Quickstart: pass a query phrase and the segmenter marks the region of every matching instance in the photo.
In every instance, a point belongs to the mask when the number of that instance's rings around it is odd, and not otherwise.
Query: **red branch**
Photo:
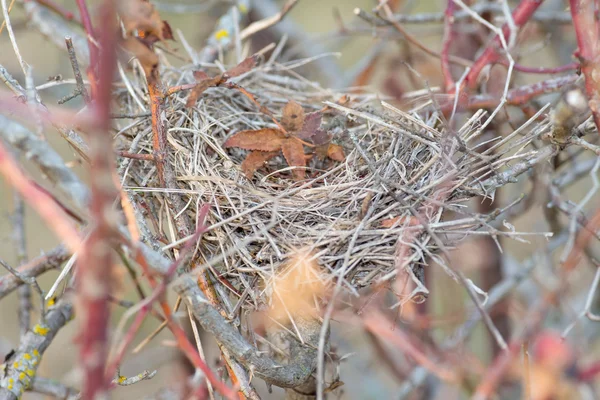
[[[518,106],[524,105],[536,97],[544,94],[556,92],[563,90],[566,86],[574,84],[577,79],[577,75],[569,75],[561,77],[547,80],[528,85],[524,85],[508,91],[506,100],[507,104]],[[471,110],[475,110],[483,108],[495,108],[500,102],[502,98],[488,94],[481,94],[468,97],[462,95],[459,101],[459,109],[465,107]],[[452,99],[447,107],[450,107],[454,104]]]
[[[97,88],[95,87],[96,83],[94,68],[98,68],[99,53],[99,49],[96,43],[97,37],[94,30],[88,8],[85,0],[76,0],[77,5],[79,10],[82,24],[87,35],[87,38],[90,55],[90,64],[87,71],[89,80],[92,86],[92,93],[95,93]],[[112,3],[112,0],[107,0],[106,3]]]
[[[110,132],[110,108],[113,76],[116,65],[116,37],[115,14],[112,1],[106,1],[101,10],[106,25],[101,32],[100,42],[102,50],[97,67],[99,81],[95,95],[94,111],[97,123],[96,128],[89,133],[91,171],[90,178],[91,190],[90,213],[92,221],[92,229],[80,255],[77,265],[78,271],[77,291],[78,297],[78,304],[83,312],[77,314],[81,319],[79,340],[80,346],[80,361],[83,368],[83,378],[82,398],[93,399],[104,396],[109,387],[108,383],[104,378],[107,349],[107,341],[110,312],[110,299],[113,262],[112,244],[116,238],[117,213],[112,211],[115,199],[119,197],[118,191],[113,182],[114,160],[113,142]],[[89,23],[89,14],[86,19],[82,11],[83,24]],[[79,1],[80,7],[85,5],[84,1]]]
[[[401,349],[405,355],[413,359],[424,368],[444,381],[456,383],[460,381],[460,376],[458,371],[452,370],[440,365],[434,361],[430,360],[413,342],[401,329],[391,329],[392,322],[380,313],[372,309],[370,312],[364,314],[363,321],[366,329],[376,336],[382,338]]]
[[[464,81],[468,88],[473,89],[477,86],[477,79],[484,67],[490,64],[498,61],[500,55],[499,50],[501,47],[501,42],[500,37],[497,36],[492,43],[486,49],[474,63],[471,68]],[[541,5],[544,0],[522,0],[512,13],[512,17],[516,26],[520,27],[524,25]],[[508,38],[510,34],[510,27],[508,24],[504,24],[502,28],[502,33],[504,38]]]
[[[60,4],[59,4],[52,0],[35,0],[40,4],[46,7],[50,10],[56,13],[66,19],[66,20],[79,22],[75,15],[70,11]]]
[[[444,32],[441,55],[441,68],[444,79],[445,91],[448,92],[454,87],[454,80],[450,69],[449,58],[449,54],[450,46],[455,36],[453,31],[454,19],[454,14],[456,7],[454,0],[448,0],[444,15]]]
[[[18,166],[10,154],[0,141],[0,172],[6,180],[29,204],[48,224],[65,243],[73,253],[80,249],[80,239],[79,234],[76,229],[63,210],[52,198],[49,194],[39,189],[37,185],[30,181],[28,178]]]
[[[514,64],[513,68],[516,71],[533,74],[556,74],[564,72],[576,70],[579,68],[579,63],[573,62],[561,66],[555,67],[531,67],[525,66],[518,64]],[[510,66],[508,62],[503,61],[498,63],[507,67]]]
[[[589,106],[593,114],[594,120],[600,134],[600,35],[600,25],[598,21],[595,7],[597,2],[590,0],[570,0],[570,8],[577,39],[578,49],[575,53],[581,64],[581,70],[585,78],[585,87]]]
[[[583,228],[579,231],[574,244],[566,260],[562,265],[562,268],[566,271],[571,271],[577,266],[583,257],[584,251],[600,227],[600,209],[599,207]]]

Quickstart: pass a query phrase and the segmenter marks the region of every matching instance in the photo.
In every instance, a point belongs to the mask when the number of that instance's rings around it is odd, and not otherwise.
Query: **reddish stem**
[[[123,340],[120,345],[118,353],[107,369],[105,378],[108,383],[113,379],[118,367],[122,360],[127,349],[133,340],[141,325],[147,315],[151,310],[154,302],[159,300],[164,310],[166,302],[163,296],[168,284],[183,261],[196,245],[201,234],[205,232],[208,228],[204,223],[210,207],[208,204],[204,204],[201,208],[198,214],[199,227],[192,238],[186,242],[177,260],[172,263],[164,275],[163,281],[159,283],[157,281],[151,273],[146,273],[149,269],[145,262],[141,262],[142,268],[145,272],[151,286],[154,290],[152,294],[144,299],[140,310],[133,323],[128,330]],[[142,258],[139,250],[136,257]],[[171,318],[168,314],[166,318]],[[167,310],[170,307],[166,306]]]
[[[176,339],[181,350],[196,368],[200,369],[218,392],[228,399],[235,400],[236,396],[234,391],[217,378],[207,365],[202,360],[196,348],[191,344],[182,328],[173,321],[170,308],[163,302],[162,307],[167,318],[168,324]]]
[[[570,8],[577,39],[578,49],[575,54],[580,61],[582,74],[585,76],[585,87],[589,106],[592,112],[594,120],[600,134],[600,38],[600,25],[596,17],[596,1],[586,0],[569,0]]]
[[[459,371],[450,369],[434,361],[429,359],[427,355],[413,343],[413,340],[400,329],[389,329],[394,324],[380,313],[374,310],[365,314],[362,319],[366,329],[374,335],[389,342],[400,349],[408,357],[415,360],[420,365],[443,381],[456,383],[460,381],[460,375]]]
[[[547,93],[551,93],[559,91],[570,85],[574,84],[577,79],[577,75],[568,75],[535,83],[530,85],[524,85],[508,91],[507,96],[507,104],[511,105],[520,106],[524,105],[536,97]],[[480,95],[475,95],[468,98],[463,98],[459,99],[459,107],[465,107],[472,110],[483,108],[493,108],[497,106],[501,100],[496,96],[485,94]],[[453,101],[452,99],[448,107],[452,107]]]
[[[19,167],[8,151],[0,141],[0,174],[4,176],[6,182],[16,190],[48,224],[67,246],[73,252],[77,252],[80,247],[80,237],[74,225],[56,202],[45,192],[40,190],[38,186],[29,180],[28,178]]]
[[[477,84],[477,79],[484,67],[499,60],[499,55],[498,51],[501,46],[501,42],[500,37],[497,36],[474,63],[471,68],[464,81],[468,88],[474,89]],[[524,25],[541,5],[544,0],[522,0],[512,13],[512,17],[515,25],[518,28]],[[504,38],[508,38],[510,34],[510,27],[507,23],[502,26],[502,34]]]
[[[566,271],[571,271],[577,266],[583,257],[585,249],[594,236],[600,226],[600,209],[599,207],[588,221],[584,228],[580,230],[576,237],[575,242],[567,258],[562,265],[562,268]]]
[[[448,0],[444,15],[444,32],[441,55],[441,67],[444,80],[445,90],[447,92],[451,91],[454,86],[454,80],[450,69],[449,58],[450,45],[455,36],[453,30],[453,26],[455,21],[454,14],[456,7],[454,0]]]
[[[587,366],[580,370],[577,376],[578,380],[585,382],[590,382],[594,380],[600,373],[600,362],[598,361],[597,361]]]
[[[80,344],[80,361],[83,368],[83,378],[82,398],[87,399],[94,399],[105,395],[109,385],[104,376],[107,351],[108,328],[110,315],[110,296],[112,285],[112,269],[114,261],[112,245],[116,230],[114,226],[117,221],[111,217],[114,200],[119,197],[118,191],[113,182],[114,163],[112,138],[110,134],[110,106],[112,91],[112,81],[116,65],[115,43],[116,43],[115,15],[112,1],[106,1],[101,10],[102,16],[106,24],[101,33],[100,41],[103,51],[97,65],[99,80],[96,93],[96,101],[94,105],[95,129],[91,130],[89,137],[90,147],[89,156],[93,173],[90,176],[91,190],[90,213],[93,227],[80,255],[77,265],[78,271],[78,302],[84,312],[79,314],[81,319],[79,340]]]
[[[529,67],[518,64],[514,64],[513,69],[517,71],[525,73],[538,74],[556,74],[569,71],[576,70],[579,68],[579,63],[573,62],[557,67]],[[509,63],[505,61],[498,62],[507,67],[509,66]]]
[[[96,82],[94,69],[98,67],[99,55],[99,49],[96,44],[97,37],[94,30],[88,8],[85,0],[76,0],[79,11],[82,24],[86,33],[90,55],[90,64],[87,70],[89,80],[91,84],[93,95],[96,91]],[[113,4],[111,0],[104,2],[108,5],[109,3]],[[109,20],[104,22],[110,22]]]
[[[71,21],[75,21],[79,22],[75,15],[70,11],[60,4],[58,4],[52,0],[36,0],[37,3],[44,6],[50,10],[61,16],[67,20]]]

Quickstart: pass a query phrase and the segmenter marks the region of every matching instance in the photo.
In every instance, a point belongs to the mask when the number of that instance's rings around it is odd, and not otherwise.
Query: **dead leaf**
[[[158,12],[150,2],[143,0],[123,0],[118,3],[118,12],[121,17],[127,34],[131,36],[138,34],[142,37],[149,38],[152,42],[157,41],[163,41],[167,39],[173,39],[171,28],[166,22],[162,20]]]
[[[242,163],[241,167],[245,174],[246,178],[251,179],[256,171],[260,168],[269,160],[279,154],[275,151],[271,152],[259,151],[251,151]]]
[[[331,143],[328,147],[327,152],[327,156],[331,159],[335,161],[342,162],[345,160],[345,156],[344,151],[342,147],[336,144]]]
[[[304,120],[304,124],[300,130],[293,134],[297,137],[304,140],[309,139],[316,135],[319,132],[324,132],[319,129],[322,121],[322,116],[321,112],[314,112],[306,115]]]
[[[193,107],[197,101],[204,91],[211,87],[214,87],[219,85],[221,81],[221,76],[212,78],[208,77],[200,80],[197,84],[191,91],[188,97],[186,104],[187,107]],[[194,72],[194,76],[201,76],[200,71]]]
[[[320,129],[322,118],[321,112],[305,113],[300,104],[290,100],[283,108],[281,125],[292,135],[286,135],[282,130],[269,128],[251,131],[242,131],[232,136],[224,143],[224,147],[236,147],[252,151],[242,163],[242,170],[249,179],[253,176],[254,172],[263,165],[265,161],[275,156],[255,153],[256,151],[277,153],[281,151],[289,167],[298,167],[292,169],[292,174],[295,180],[303,180],[306,175],[305,167],[314,154],[305,154],[304,144],[315,148],[315,153],[321,160],[328,156],[331,160],[340,161],[346,160],[342,146],[329,143],[331,135]],[[209,82],[212,78],[204,78],[206,74],[198,72],[195,76]],[[311,140],[316,146],[306,143],[303,139]],[[187,101],[195,101],[194,92]],[[242,69],[247,69],[249,64],[246,64]]]
[[[296,102],[292,100],[287,103],[284,107],[282,112],[282,116],[281,123],[286,130],[290,132],[294,132],[298,131],[303,127],[305,118],[305,113],[301,105]]]
[[[129,55],[137,58],[142,66],[149,84],[157,78],[158,56],[154,53],[153,44],[158,41],[163,41],[167,39],[173,39],[172,31],[169,24],[161,19],[159,14],[152,4],[145,0],[124,0],[117,3],[118,11],[126,31],[127,37],[121,41],[121,46]]]
[[[169,23],[165,20],[163,20],[162,34],[163,40],[175,40],[173,35],[172,28],[171,28]]]
[[[231,68],[224,73],[230,78],[236,77],[250,71],[254,68],[256,64],[258,59],[257,54],[252,56],[248,57],[241,62],[237,65]]]
[[[248,150],[271,151],[280,151],[283,143],[286,139],[282,131],[270,128],[264,128],[266,129],[254,130],[249,130],[238,132],[227,140],[224,144],[224,148],[232,147],[236,147]]]
[[[136,37],[128,37],[121,42],[121,46],[132,56],[138,59],[145,73],[148,78],[153,76],[154,72],[158,65],[159,60],[157,55],[144,43]]]
[[[300,180],[304,179],[306,170],[304,169],[306,162],[304,151],[304,148],[301,142],[294,138],[290,138],[282,142],[281,149],[286,160],[289,166],[300,167],[292,170],[292,174],[296,180]]]
[[[222,85],[228,81],[228,79],[235,77],[250,71],[256,64],[258,56],[254,55],[243,60],[242,62],[223,73],[213,77],[208,76],[204,71],[194,71],[194,77],[198,83],[191,91],[188,97],[186,104],[187,107],[193,107],[203,92],[212,87],[216,87]]]

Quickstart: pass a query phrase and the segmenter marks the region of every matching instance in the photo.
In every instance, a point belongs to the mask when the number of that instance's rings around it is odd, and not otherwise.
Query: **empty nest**
[[[329,131],[333,142],[344,147],[345,162],[320,161],[315,157],[308,161],[305,181],[295,181],[282,155],[272,159],[249,180],[239,168],[248,151],[235,148],[224,149],[223,143],[236,132],[275,126],[270,118],[239,90],[222,87],[208,88],[193,108],[186,107],[188,92],[179,92],[169,98],[166,109],[170,151],[167,161],[175,173],[186,208],[178,213],[188,213],[193,219],[203,203],[211,205],[207,221],[210,227],[198,249],[206,266],[240,292],[248,291],[256,307],[269,302],[268,290],[262,292],[300,248],[320,265],[318,279],[327,284],[341,280],[344,289],[354,292],[363,287],[395,278],[399,272],[407,272],[418,281],[423,264],[430,259],[445,265],[438,255],[442,246],[451,246],[474,231],[501,234],[492,217],[473,214],[464,204],[476,194],[489,194],[504,181],[497,176],[508,158],[514,163],[532,156],[524,148],[544,130],[544,123],[495,144],[495,156],[487,156],[475,148],[485,140],[480,129],[487,115],[481,110],[458,129],[449,130],[444,118],[433,107],[410,113],[401,112],[369,95],[356,95],[348,102],[343,93],[328,90],[299,76],[293,69],[302,62],[282,64],[268,61],[232,80],[249,92],[278,119],[285,104],[292,99],[301,105],[307,113],[325,108],[321,128]],[[167,217],[154,162],[135,159],[121,159],[119,169],[124,187],[138,204],[142,198],[155,216],[155,230],[175,241],[172,228]],[[120,121],[122,128],[118,136],[120,149],[131,153],[152,153],[151,118]],[[140,113],[139,100],[147,95],[143,78],[134,78],[127,89],[121,89],[119,99],[122,112],[131,114]],[[193,83],[193,65],[182,68],[163,67],[162,80],[170,86]],[[200,68],[209,75],[225,71],[220,65],[208,64]]]

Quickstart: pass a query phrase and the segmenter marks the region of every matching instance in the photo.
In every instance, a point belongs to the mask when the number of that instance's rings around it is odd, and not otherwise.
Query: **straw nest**
[[[521,149],[540,133],[540,129],[516,135],[516,139],[504,142],[494,159],[469,150],[482,141],[479,128],[485,116],[483,112],[478,113],[453,133],[446,130],[443,117],[433,111],[405,114],[370,96],[355,96],[346,105],[337,105],[342,95],[304,79],[294,72],[294,66],[266,62],[232,81],[249,91],[278,118],[284,105],[294,99],[308,112],[326,108],[321,126],[332,134],[333,142],[344,147],[345,162],[309,160],[305,181],[293,181],[290,169],[281,155],[273,159],[249,181],[239,167],[248,151],[235,148],[224,149],[223,143],[237,131],[274,127],[272,120],[238,90],[218,87],[208,89],[193,108],[186,107],[187,92],[180,92],[170,98],[166,110],[170,149],[168,160],[177,178],[186,209],[178,211],[194,217],[203,202],[211,205],[208,221],[212,228],[204,236],[199,251],[208,266],[242,292],[249,290],[254,302],[270,291],[258,291],[270,283],[299,249],[309,252],[320,266],[319,279],[327,283],[342,281],[344,289],[356,292],[359,288],[394,278],[400,271],[417,272],[425,261],[436,257],[441,245],[447,246],[467,237],[470,231],[495,231],[484,217],[464,211],[462,203],[477,192],[493,191],[496,172],[505,162],[501,158],[512,151],[513,161],[519,159],[512,149]],[[172,237],[175,230],[169,225],[154,162],[123,158],[119,166],[124,186],[138,200],[145,197],[166,237]],[[151,118],[141,118],[130,122],[121,122],[120,145],[122,150],[134,153],[152,153]],[[139,112],[136,98],[145,96],[145,83],[141,80],[120,93],[120,108],[127,113]],[[192,66],[181,69],[163,69],[162,80],[172,86],[194,82]],[[441,221],[443,210],[459,217],[457,222]],[[215,64],[201,68],[210,75],[224,71]],[[404,245],[409,250],[399,259],[398,249]]]

